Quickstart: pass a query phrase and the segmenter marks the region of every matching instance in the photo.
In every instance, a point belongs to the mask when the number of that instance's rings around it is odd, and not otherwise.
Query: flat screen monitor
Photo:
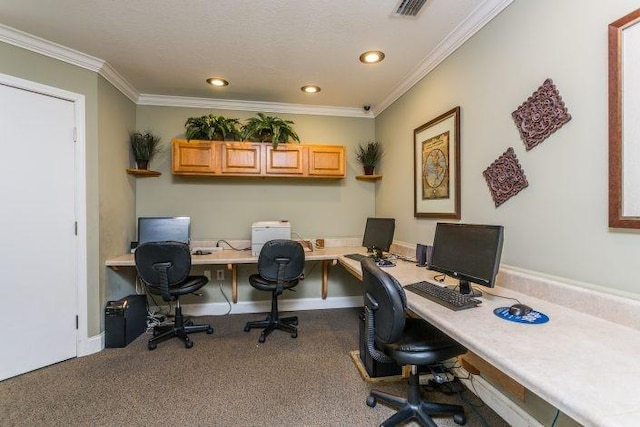
[[[388,252],[394,237],[395,223],[395,218],[378,218],[368,217],[366,223],[365,231],[364,233],[362,246],[366,247],[371,252],[375,253],[376,257],[380,257],[383,252]]]
[[[140,217],[138,220],[138,244],[161,241],[176,241],[190,244],[190,217]]]
[[[503,242],[503,226],[489,225],[442,223],[437,223],[429,268],[440,272],[459,280],[459,293],[468,294],[474,291],[473,296],[480,296],[481,292],[471,289],[469,282],[492,288],[499,268]]]

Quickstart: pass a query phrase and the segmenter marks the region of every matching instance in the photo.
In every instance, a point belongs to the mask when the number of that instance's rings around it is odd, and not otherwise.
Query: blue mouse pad
[[[549,317],[541,312],[536,311],[532,311],[528,314],[524,316],[519,316],[513,315],[509,313],[509,307],[500,307],[493,310],[495,315],[503,319],[518,323],[533,324],[541,324],[545,323],[549,321]]]

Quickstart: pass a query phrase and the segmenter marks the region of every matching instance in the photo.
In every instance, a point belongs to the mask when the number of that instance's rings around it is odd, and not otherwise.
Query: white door
[[[70,101],[0,84],[0,284],[2,303],[2,326],[0,330],[0,380],[77,356],[77,261],[75,191],[74,103]]]

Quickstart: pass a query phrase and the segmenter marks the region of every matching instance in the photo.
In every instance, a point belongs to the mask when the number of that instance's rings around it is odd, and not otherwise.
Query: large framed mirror
[[[640,8],[608,25],[609,38],[609,227],[640,229]]]

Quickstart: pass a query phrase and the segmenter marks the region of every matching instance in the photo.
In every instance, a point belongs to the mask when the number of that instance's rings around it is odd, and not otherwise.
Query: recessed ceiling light
[[[321,89],[319,86],[315,85],[306,85],[301,87],[301,90],[306,93],[317,93],[321,91]]]
[[[217,77],[214,77],[206,79],[207,83],[208,83],[214,86],[220,87],[229,85],[229,83],[227,80]]]
[[[361,62],[362,62],[366,64],[371,64],[380,62],[385,58],[385,54],[383,52],[379,51],[367,51],[363,53],[362,53],[359,58]]]

